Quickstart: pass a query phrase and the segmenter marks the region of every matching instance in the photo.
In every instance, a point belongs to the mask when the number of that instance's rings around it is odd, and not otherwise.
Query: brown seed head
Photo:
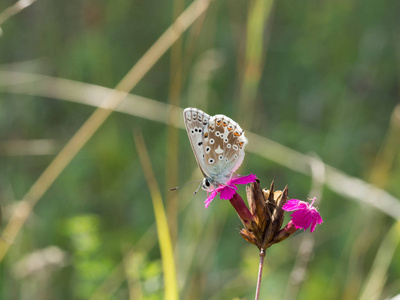
[[[255,245],[260,249],[266,249],[272,245],[285,239],[296,231],[291,229],[290,233],[281,228],[283,223],[284,213],[282,207],[287,200],[288,192],[287,185],[283,191],[275,191],[274,182],[272,182],[270,188],[262,190],[261,191],[259,179],[255,182],[250,184],[246,191],[250,211],[254,218],[252,222],[243,223],[245,228],[240,231],[241,236],[247,241]]]

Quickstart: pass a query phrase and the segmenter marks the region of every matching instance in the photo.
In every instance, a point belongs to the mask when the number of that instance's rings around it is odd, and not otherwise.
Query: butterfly
[[[204,177],[202,184],[202,188],[209,192],[214,190],[221,185],[226,185],[236,171],[242,163],[245,155],[244,148],[248,142],[241,127],[237,123],[227,116],[220,114],[211,116],[196,108],[186,108],[183,113],[184,122],[191,146],[198,165]]]

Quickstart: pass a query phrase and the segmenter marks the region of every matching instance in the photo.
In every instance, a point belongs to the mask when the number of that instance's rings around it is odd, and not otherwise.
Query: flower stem
[[[262,276],[263,266],[265,255],[265,249],[262,248],[260,251],[260,259],[259,268],[257,284],[256,291],[255,300],[259,300],[259,296],[260,290],[261,280]]]

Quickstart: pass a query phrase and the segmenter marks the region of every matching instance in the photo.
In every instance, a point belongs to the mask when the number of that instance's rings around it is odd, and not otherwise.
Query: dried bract
[[[287,186],[283,191],[275,191],[274,182],[271,183],[270,189],[261,190],[259,179],[255,182],[251,183],[249,187],[247,187],[247,198],[249,206],[249,209],[254,218],[251,222],[242,222],[244,227],[240,232],[242,237],[249,242],[255,245],[260,249],[266,249],[273,244],[284,240],[296,231],[288,228],[280,229],[283,223],[284,215],[283,205],[287,202],[288,190]]]

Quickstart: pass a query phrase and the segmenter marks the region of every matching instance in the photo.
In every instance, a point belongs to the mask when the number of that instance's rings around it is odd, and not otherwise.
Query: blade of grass
[[[388,180],[390,177],[396,158],[399,154],[400,144],[400,105],[397,105],[393,110],[389,128],[386,134],[384,141],[381,146],[375,160],[370,176],[370,182],[371,182],[380,187],[385,187],[389,183]]]
[[[40,96],[55,99],[64,100],[96,107],[103,107],[102,100],[104,96],[112,93],[113,89],[71,80],[42,75],[8,71],[0,71],[0,91],[4,92],[29,95],[34,96]],[[123,102],[114,109],[116,111],[150,120],[167,124],[180,128],[184,128],[183,122],[181,117],[183,111],[181,108],[140,96],[128,94]],[[168,118],[171,114],[174,118]]]
[[[171,48],[170,65],[170,77],[169,100],[169,104],[175,106],[179,106],[182,83],[182,38],[179,38]],[[178,146],[179,142],[178,137],[178,131],[175,127],[170,125],[167,131],[167,138],[166,153],[167,157],[166,164],[166,185],[172,188],[178,185]],[[167,211],[170,229],[173,242],[175,244],[177,236],[178,226],[177,216],[178,212],[178,198],[177,193],[167,193],[166,195]],[[173,20],[181,13],[184,8],[184,0],[174,0],[173,3]],[[169,115],[169,119],[173,117],[173,115]]]
[[[252,0],[250,7],[247,22],[246,50],[244,72],[244,76],[241,89],[239,108],[239,112],[243,112],[246,111],[246,114],[240,114],[246,129],[251,129],[252,122],[254,117],[253,113],[254,113],[256,107],[255,103],[257,92],[265,62],[267,52],[266,50],[264,29],[271,16],[272,7],[274,2],[273,0]]]
[[[335,168],[324,163],[325,169],[325,183],[328,188],[342,196],[355,200],[361,203],[365,203],[381,211],[395,219],[400,220],[400,200],[391,195],[387,192],[372,185],[358,178],[350,176]],[[249,140],[246,150],[294,170],[307,175],[311,175],[310,169],[310,165],[316,158],[300,153],[266,138],[246,131],[246,135]]]
[[[387,272],[394,255],[395,251],[400,243],[400,222],[396,222],[388,232],[386,235],[379,248],[376,256],[367,279],[364,283],[362,291],[363,291],[359,299],[362,300],[370,300],[381,299],[382,291],[388,276]]]
[[[125,98],[130,90],[132,90],[149,70],[183,33],[208,7],[211,0],[195,0],[175,21],[148,50],[131,69],[112,92],[93,113],[75,134],[39,177],[22,199],[20,203],[3,232],[0,241],[0,262],[1,262],[32,211],[37,202],[54,182],[65,168],[115,109]]]
[[[353,225],[347,238],[346,245],[342,249],[342,256],[337,260],[341,263],[336,264],[335,268],[332,273],[334,274],[330,284],[330,290],[338,295],[333,294],[338,298],[345,299],[358,299],[365,276],[365,265],[369,263],[368,253],[373,250],[374,246],[380,235],[380,230],[376,225],[382,217],[376,213],[376,211],[369,209],[364,209],[362,215],[357,216],[353,221]],[[339,295],[338,283],[341,282],[343,289]],[[347,277],[343,278],[344,269]]]
[[[367,287],[365,286],[364,269],[363,267],[366,261],[366,258],[373,245],[372,241],[379,238],[380,233],[376,231],[376,223],[379,223],[380,218],[375,211],[368,210],[364,212],[362,223],[365,223],[361,230],[357,232],[356,238],[350,254],[349,267],[347,274],[346,283],[342,297],[349,299],[356,298],[363,292],[362,298],[367,296],[372,298],[379,296],[382,291],[384,282],[387,280],[383,278],[379,278],[379,274],[376,274],[377,278]],[[391,174],[393,170],[394,162],[398,154],[400,146],[400,105],[397,105],[393,110],[389,126],[384,140],[378,152],[373,166],[370,173],[370,182],[375,185],[382,188],[388,185]]]
[[[1,25],[11,17],[17,14],[21,11],[35,2],[37,0],[19,0],[14,4],[11,6],[10,6],[4,10],[0,13],[0,38],[2,34],[2,32]]]
[[[7,92],[40,96],[81,103],[93,106],[101,106],[102,102],[93,97],[112,91],[103,87],[74,81],[46,76],[16,72],[0,71],[0,83],[2,83],[2,90]],[[343,196],[368,205],[400,221],[400,200],[385,191],[358,178],[350,176],[335,168],[324,163],[325,169],[325,184],[331,190]],[[246,147],[246,152],[255,154],[300,173],[311,176],[310,165],[315,159],[262,136],[246,131],[246,135],[250,142]],[[178,127],[184,129],[182,118],[182,109],[151,99],[135,95],[127,95],[126,100],[115,110],[134,116]],[[171,120],[166,117],[173,112],[175,118]],[[13,80],[18,82],[13,85]]]
[[[154,211],[158,238],[160,247],[164,277],[165,299],[178,299],[178,291],[176,271],[174,256],[169,228],[161,194],[155,177],[152,168],[150,159],[146,149],[144,140],[141,134],[137,132],[134,132],[134,138],[139,157],[143,170],[151,195]]]

